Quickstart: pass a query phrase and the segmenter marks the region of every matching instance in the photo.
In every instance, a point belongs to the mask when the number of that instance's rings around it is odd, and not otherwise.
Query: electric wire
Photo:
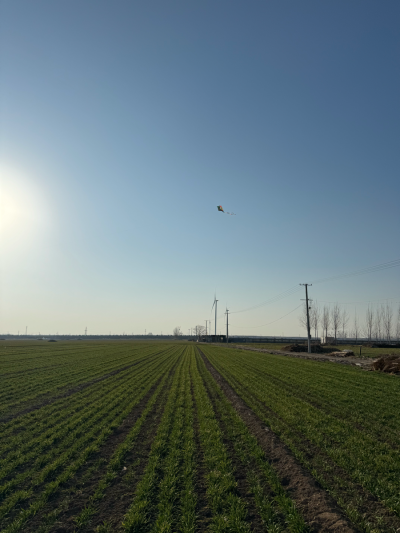
[[[257,328],[266,326],[274,323],[284,318],[298,309],[305,304],[301,303],[300,305],[293,309],[289,312],[281,317],[275,320],[265,324],[256,326],[235,326],[234,324],[230,324],[230,326],[238,328]]]
[[[396,259],[388,262],[370,266],[354,271],[312,281],[310,284],[315,285],[319,283],[323,283],[357,276],[397,267],[400,267],[400,259]],[[266,305],[273,304],[285,298],[293,295],[302,290],[298,285],[294,285],[281,293],[259,304],[237,311],[231,311],[230,314],[237,314],[260,308]],[[292,313],[302,305],[301,303],[300,305],[282,317],[267,324],[256,326],[246,326],[250,328],[256,328],[268,325],[278,321]],[[373,301],[367,301],[363,302],[325,302],[326,303],[341,303],[345,304],[364,303],[368,303]],[[234,327],[241,328],[245,328],[247,327],[233,325]],[[217,317],[217,320],[223,317],[225,313]],[[374,301],[381,301],[388,300],[390,299],[383,299]],[[396,300],[393,297],[391,300]],[[214,308],[215,299],[213,306]],[[321,299],[320,301],[324,303]]]
[[[332,301],[328,301],[317,299],[318,303],[328,303],[332,304],[351,305],[356,304],[371,303],[385,301],[396,301],[400,302],[400,299],[397,297],[393,298],[384,298],[372,300],[358,301],[348,302]]]
[[[358,270],[330,277],[325,278],[321,278],[311,282],[313,286],[314,285],[320,283],[351,277],[362,275],[370,273],[377,272],[391,268],[398,267],[400,266],[400,258],[392,261],[375,265]]]
[[[302,290],[297,284],[289,289],[261,303],[248,308],[243,309],[238,311],[233,311],[229,313],[231,314],[236,314],[245,312],[262,307],[263,306],[271,304],[294,294]]]

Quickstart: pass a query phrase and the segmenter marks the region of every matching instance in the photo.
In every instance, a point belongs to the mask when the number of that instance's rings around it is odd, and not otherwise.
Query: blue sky
[[[400,4],[396,1],[162,2],[158,1],[1,1],[0,159],[1,179],[1,331],[62,332],[118,333],[169,332],[178,324],[185,331],[209,318],[214,293],[232,312],[258,304],[296,284],[399,258],[399,180]],[[318,301],[365,302],[354,307],[362,315],[369,300],[392,298],[394,308],[400,300],[400,272],[398,268],[317,286],[309,292]],[[267,327],[255,327],[272,321],[300,305],[301,292],[274,304],[232,317],[232,334],[301,334],[296,312]],[[237,216],[222,215],[215,207],[220,204]]]

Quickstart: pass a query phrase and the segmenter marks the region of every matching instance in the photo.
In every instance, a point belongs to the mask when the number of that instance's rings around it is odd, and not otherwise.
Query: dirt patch
[[[372,366],[373,370],[380,371],[387,373],[396,374],[400,374],[400,355],[396,354],[383,354],[380,358],[373,362]]]
[[[299,464],[290,451],[270,429],[263,423],[234,391],[221,375],[215,369],[204,355],[200,352],[208,369],[251,432],[257,439],[259,444],[269,458],[283,485],[302,513],[306,521],[315,532],[350,533],[356,531],[349,523],[332,498],[321,488],[307,471]]]

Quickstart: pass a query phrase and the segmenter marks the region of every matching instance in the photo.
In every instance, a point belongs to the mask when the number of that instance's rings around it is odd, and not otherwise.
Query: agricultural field
[[[1,382],[0,439],[0,530],[7,533],[116,532],[242,532],[301,533],[400,532],[400,423],[398,413],[400,382],[398,377],[334,364],[195,343],[111,341],[107,342],[61,342],[57,343],[7,342],[0,345]]]
[[[283,343],[253,343],[251,342],[247,343],[243,342],[241,343],[234,343],[230,344],[232,347],[237,346],[243,346],[247,347],[258,348],[276,350],[281,350],[287,344]]]
[[[400,348],[394,347],[386,348],[366,346],[361,346],[361,357],[364,358],[374,359],[389,353],[392,354],[400,355]],[[257,349],[276,350],[283,350],[287,344],[277,343],[238,343],[237,346],[240,347],[240,346]],[[329,351],[346,350],[350,350],[354,351],[355,356],[360,357],[360,345],[344,345],[342,344],[333,346],[324,345],[324,351],[325,349],[327,354]],[[234,347],[235,343],[230,346]]]

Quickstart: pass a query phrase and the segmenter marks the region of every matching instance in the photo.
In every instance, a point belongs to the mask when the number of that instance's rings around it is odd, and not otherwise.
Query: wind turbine
[[[211,312],[215,305],[215,340],[216,342],[217,328],[217,305],[218,299],[217,301],[216,296],[215,294],[213,305],[211,310]]]

